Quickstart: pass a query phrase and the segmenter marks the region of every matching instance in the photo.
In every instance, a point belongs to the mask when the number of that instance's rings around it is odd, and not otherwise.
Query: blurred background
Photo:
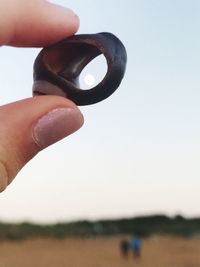
[[[199,77],[200,65],[200,39],[199,35],[200,19],[199,15],[200,5],[199,0],[178,0],[160,1],[156,0],[94,1],[90,0],[80,1],[55,0],[51,2],[72,8],[79,15],[81,22],[79,33],[94,33],[106,31],[114,33],[121,39],[127,49],[128,59],[127,72],[119,89],[108,99],[95,105],[80,107],[85,117],[85,125],[80,131],[40,153],[20,172],[17,178],[0,197],[0,218],[1,222],[19,223],[23,221],[40,224],[53,224],[87,220],[91,221],[112,220],[120,218],[129,218],[159,214],[170,216],[163,219],[168,227],[172,220],[181,219],[195,224],[195,238],[200,232],[200,221],[191,219],[200,215],[199,204],[200,170],[199,166],[200,154],[200,126],[199,122],[200,110],[200,81]],[[31,96],[33,63],[40,49],[19,49],[8,47],[0,47],[1,96],[0,103],[3,104]],[[106,62],[101,56],[85,69],[81,79],[81,88],[86,88],[103,77],[106,71]],[[129,231],[121,231],[128,235],[135,230],[129,227]],[[101,231],[101,227],[97,223],[95,233]],[[194,264],[200,263],[200,259],[196,256]],[[197,256],[200,250],[192,250]],[[185,228],[189,229],[186,221]]]

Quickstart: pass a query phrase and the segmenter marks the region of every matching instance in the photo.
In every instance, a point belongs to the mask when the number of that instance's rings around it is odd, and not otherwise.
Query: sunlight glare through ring
[[[91,74],[88,74],[84,77],[84,81],[87,86],[93,86],[94,85],[96,81],[95,77]]]

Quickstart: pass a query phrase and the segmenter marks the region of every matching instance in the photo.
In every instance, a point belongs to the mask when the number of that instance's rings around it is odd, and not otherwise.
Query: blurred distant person
[[[130,243],[130,247],[132,251],[134,258],[139,259],[141,256],[141,246],[142,246],[140,238],[138,236],[134,236],[131,241]]]
[[[129,254],[130,246],[130,244],[128,240],[124,239],[120,241],[120,248],[121,256],[125,259],[127,259]]]

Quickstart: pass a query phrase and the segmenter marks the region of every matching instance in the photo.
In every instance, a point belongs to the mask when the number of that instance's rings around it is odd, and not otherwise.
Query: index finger
[[[71,10],[48,2],[44,0],[1,0],[0,5],[0,45],[8,45],[24,47],[41,47],[50,45],[63,39],[68,36],[72,35],[78,30],[79,26],[79,19],[77,15]]]

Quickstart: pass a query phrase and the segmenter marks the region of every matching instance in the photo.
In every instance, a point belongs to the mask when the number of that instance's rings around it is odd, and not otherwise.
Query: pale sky
[[[92,219],[133,216],[142,214],[161,213],[172,215],[179,213],[188,216],[200,216],[199,202],[200,198],[200,126],[199,122],[200,112],[200,1],[196,0],[126,0],[122,1],[114,0],[105,1],[81,0],[65,1],[57,0],[52,2],[73,8],[80,17],[81,23],[79,33],[94,33],[104,31],[112,32],[122,40],[127,49],[128,57],[128,63],[126,75],[120,88],[108,99],[95,105],[80,107],[85,116],[85,125],[80,131],[40,153],[20,172],[15,180],[0,197],[0,220],[11,221],[31,220],[37,222],[52,222],[67,221],[79,219]],[[32,67],[34,60],[40,49],[21,49],[2,47],[0,51],[1,94],[0,103],[3,104],[31,96],[32,78]],[[98,76],[103,67],[97,65],[93,70],[93,75]]]

